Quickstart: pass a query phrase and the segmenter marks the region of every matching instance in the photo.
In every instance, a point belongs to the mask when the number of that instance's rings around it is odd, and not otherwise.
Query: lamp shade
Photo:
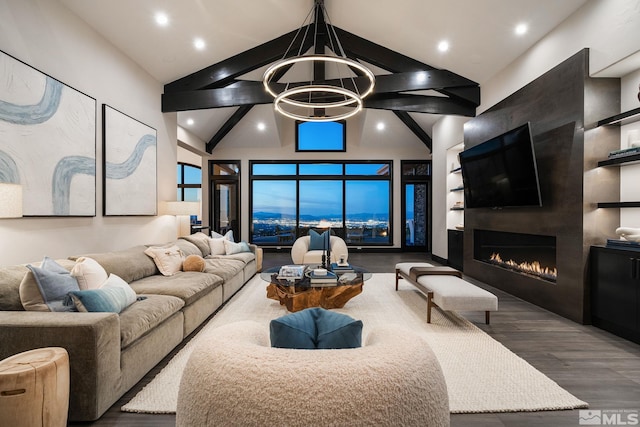
[[[0,183],[0,218],[18,218],[23,216],[23,207],[22,186],[18,184],[6,183]]]
[[[173,215],[177,216],[186,215],[186,216],[193,215],[198,215],[200,207],[200,202],[173,201],[165,201],[162,206],[160,210],[161,214],[168,215]]]

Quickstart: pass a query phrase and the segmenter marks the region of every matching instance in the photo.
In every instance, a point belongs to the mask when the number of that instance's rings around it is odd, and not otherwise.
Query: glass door
[[[240,206],[239,179],[240,173],[239,166],[239,162],[211,162],[211,196],[210,200],[211,208],[211,224],[212,230],[223,235],[231,229],[236,242],[241,240],[239,224]]]
[[[404,226],[404,230],[402,242],[402,250],[409,251],[430,252],[431,248],[431,195],[430,162],[403,162],[402,166],[403,170],[402,181],[402,218]]]

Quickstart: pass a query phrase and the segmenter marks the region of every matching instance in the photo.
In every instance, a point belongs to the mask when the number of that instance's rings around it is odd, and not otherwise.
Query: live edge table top
[[[289,312],[296,312],[307,308],[316,307],[321,307],[327,309],[342,308],[349,300],[362,292],[364,281],[370,278],[371,274],[358,267],[354,267],[356,277],[349,281],[335,285],[325,286],[312,286],[308,277],[298,280],[293,281],[277,278],[278,274],[279,268],[270,269],[261,273],[261,278],[266,281],[270,282],[266,289],[268,298],[276,300],[286,307]]]

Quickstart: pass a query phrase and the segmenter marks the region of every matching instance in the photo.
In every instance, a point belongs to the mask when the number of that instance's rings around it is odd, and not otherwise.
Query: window
[[[266,246],[292,245],[297,237],[308,234],[309,229],[317,226],[323,220],[331,223],[333,232],[343,238],[349,245],[391,245],[393,241],[391,234],[392,178],[391,161],[365,162],[338,162],[334,161],[320,162],[303,161],[299,162],[250,161],[251,175],[250,216],[251,242]]]
[[[298,121],[296,124],[296,151],[314,152],[315,151],[346,151],[346,121],[326,122],[302,122]]]
[[[201,168],[193,165],[182,163],[177,163],[177,201],[201,201],[202,175]]]

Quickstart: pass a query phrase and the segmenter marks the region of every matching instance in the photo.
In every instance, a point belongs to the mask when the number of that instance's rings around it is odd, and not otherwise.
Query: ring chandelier
[[[307,16],[302,26],[298,31],[282,59],[269,66],[263,76],[263,84],[266,91],[274,97],[274,107],[277,112],[285,116],[296,120],[321,122],[341,120],[351,117],[360,112],[363,107],[363,98],[372,93],[375,83],[375,76],[369,69],[360,63],[347,57],[330,22],[324,6],[323,0],[316,0],[314,6]],[[300,83],[286,83],[283,91],[278,92],[272,83],[275,75],[286,72],[289,68],[302,63],[309,63],[313,66],[317,63],[321,63],[325,66],[334,66],[337,74],[341,75],[337,67],[350,72],[351,76],[337,78],[338,85],[331,85],[326,82],[322,84],[314,84],[312,77],[308,84]],[[323,13],[327,33],[331,42],[329,47],[337,55],[317,54],[303,54],[299,51],[297,56],[288,58],[291,47],[301,31],[306,26],[304,40],[311,25],[310,16],[316,10],[316,25],[318,13]],[[367,85],[362,94],[356,83],[353,73],[364,75],[367,79]],[[345,87],[344,80],[350,80],[354,90]],[[314,25],[315,31],[313,48],[316,52],[317,30]],[[301,42],[300,49],[305,44]],[[309,25],[305,25],[308,19]]]

